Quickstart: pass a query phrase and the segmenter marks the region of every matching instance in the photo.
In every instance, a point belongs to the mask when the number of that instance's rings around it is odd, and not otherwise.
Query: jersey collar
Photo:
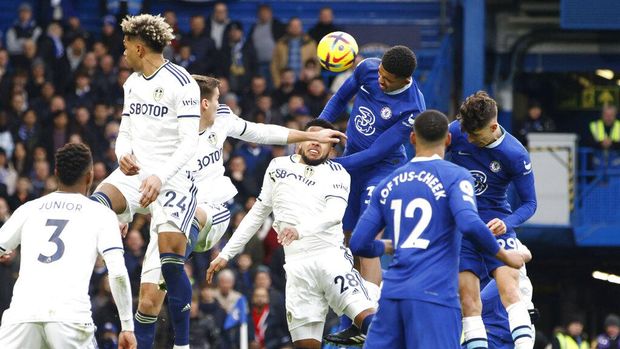
[[[395,95],[401,93],[411,87],[411,86],[413,82],[413,77],[410,82],[406,85],[401,88],[400,89],[389,92],[385,92],[386,94],[391,95]]]
[[[148,80],[150,80],[157,75],[158,72],[165,66],[169,63],[169,60],[165,59],[164,58],[164,63],[158,68],[157,69],[154,73],[149,76],[148,77],[141,73],[140,75],[145,79]]]
[[[487,148],[491,149],[495,148],[501,144],[505,138],[506,134],[506,132],[504,128],[500,125],[500,129],[502,130],[502,135],[497,140],[486,146],[484,147]]]
[[[437,154],[432,155],[434,156],[428,157],[415,157],[410,161],[413,162],[420,162],[436,160],[441,160],[442,158]]]

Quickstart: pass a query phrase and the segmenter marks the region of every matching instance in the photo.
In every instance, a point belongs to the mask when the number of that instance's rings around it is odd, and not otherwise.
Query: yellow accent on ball
[[[348,69],[354,65],[355,58],[358,53],[358,46],[354,38],[347,33],[338,31],[327,34],[322,38],[317,47],[317,56],[322,67],[333,72],[341,72]]]

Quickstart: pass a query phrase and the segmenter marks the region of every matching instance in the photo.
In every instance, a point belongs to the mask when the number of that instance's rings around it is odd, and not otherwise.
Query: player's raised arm
[[[271,178],[275,160],[274,158],[270,164],[264,175],[263,185],[259,196],[250,210],[241,222],[231,238],[216,258],[211,263],[207,273],[207,282],[211,283],[214,273],[225,267],[228,261],[243,250],[244,247],[251,238],[265,222],[265,218],[272,212],[272,195],[273,179]]]
[[[386,246],[384,242],[380,240],[375,240],[376,236],[385,225],[385,221],[381,212],[379,197],[380,190],[374,190],[370,203],[360,218],[352,234],[349,247],[354,255],[369,258],[379,257],[384,254],[386,250]],[[378,188],[382,187],[384,180],[378,186]]]
[[[345,110],[349,102],[358,91],[361,86],[358,77],[361,73],[360,72],[363,68],[363,60],[358,66],[353,73],[330,99],[319,116],[319,118],[324,119],[331,122],[335,122],[338,118]]]
[[[353,154],[334,159],[334,161],[339,163],[349,171],[356,170],[360,168],[369,166],[385,159],[385,154],[389,154],[393,150],[398,149],[405,141],[409,136],[415,115],[421,111],[414,113],[407,119],[396,123],[386,131],[381,134],[372,144],[369,148]]]
[[[449,195],[449,201],[451,210],[458,228],[465,235],[471,238],[478,244],[480,248],[496,257],[509,266],[516,268],[522,267],[524,263],[522,256],[514,251],[508,252],[499,246],[498,242],[489,229],[482,221],[478,215],[476,205],[473,183],[470,175],[466,174],[456,183],[451,185]]]

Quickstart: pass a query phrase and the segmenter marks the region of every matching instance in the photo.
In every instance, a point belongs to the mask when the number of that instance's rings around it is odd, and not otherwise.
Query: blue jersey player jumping
[[[521,143],[503,129],[497,122],[497,103],[484,92],[477,92],[460,105],[458,118],[450,126],[452,141],[450,148],[451,161],[469,170],[475,181],[475,192],[477,199],[480,217],[496,236],[501,246],[510,249],[517,249],[515,228],[532,216],[536,209],[536,199],[531,161],[528,153]],[[517,349],[533,349],[533,336],[530,319],[526,304],[521,301],[519,291],[519,271],[507,267],[487,252],[481,251],[474,245],[472,240],[466,237],[463,241],[460,261],[459,288],[463,317],[463,327],[467,349],[488,348],[487,336],[481,316],[482,306],[480,295],[480,280],[490,275],[494,278],[503,304],[507,311],[513,340]],[[510,183],[514,185],[521,200],[521,206],[513,211],[507,200],[507,190]]]
[[[454,349],[460,348],[461,318],[458,296],[458,266],[462,235],[459,230],[478,244],[483,250],[516,268],[522,266],[523,260],[519,254],[501,248],[489,229],[480,219],[477,211],[472,177],[467,170],[443,160],[446,147],[450,142],[447,117],[438,111],[431,110],[421,113],[416,119],[411,141],[416,147],[416,157],[389,175],[375,188],[369,205],[356,226],[351,239],[350,246],[353,253],[370,258],[379,256],[391,250],[392,241],[374,239],[384,226],[393,230],[394,259],[385,273],[378,311],[370,326],[364,348],[431,348]]]

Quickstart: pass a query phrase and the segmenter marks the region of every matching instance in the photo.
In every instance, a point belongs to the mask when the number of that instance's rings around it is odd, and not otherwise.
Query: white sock
[[[533,349],[534,343],[531,320],[525,303],[521,302],[514,303],[506,308],[508,315],[510,328],[513,340],[515,345],[515,349]]]
[[[462,321],[463,322],[464,342],[466,349],[477,349],[488,348],[488,343],[486,331],[481,316],[472,316],[470,317],[464,317]]]
[[[174,344],[173,349],[190,349],[189,343],[188,345],[178,346],[179,345],[175,345]]]

